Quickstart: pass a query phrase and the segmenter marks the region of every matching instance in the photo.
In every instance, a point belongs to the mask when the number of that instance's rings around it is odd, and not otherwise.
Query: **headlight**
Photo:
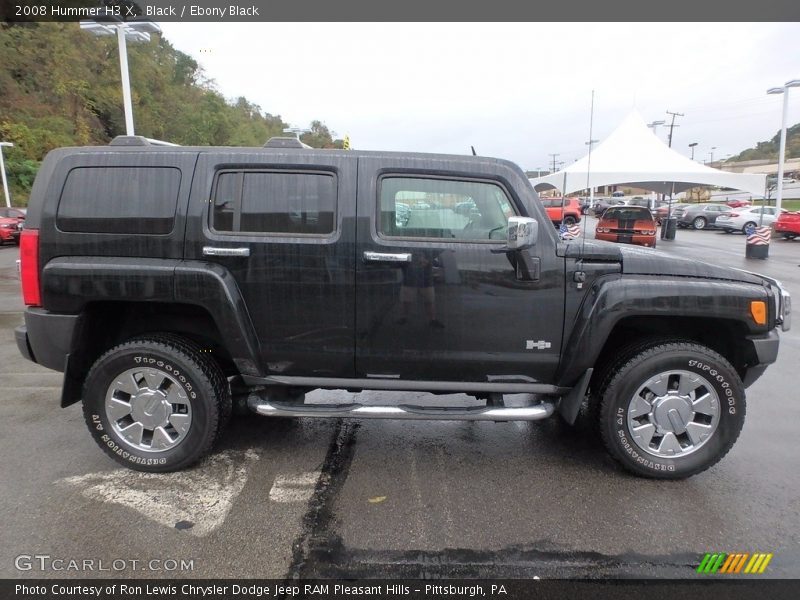
[[[791,295],[782,285],[778,280],[758,274],[759,277],[768,281],[773,287],[776,319],[776,324],[781,326],[782,331],[788,331],[791,327]]]
[[[14,227],[13,225],[6,223],[2,223],[4,224],[0,224],[0,228],[6,229],[10,229]]]

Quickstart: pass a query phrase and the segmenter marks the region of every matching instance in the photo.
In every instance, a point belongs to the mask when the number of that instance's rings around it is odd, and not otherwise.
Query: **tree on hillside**
[[[311,124],[311,131],[300,136],[301,141],[315,148],[337,148],[341,149],[343,146],[343,140],[339,139],[334,140],[333,137],[336,133],[332,133],[326,125],[320,121],[314,120]]]
[[[779,130],[772,139],[767,141],[758,142],[755,148],[749,148],[728,160],[735,161],[740,161],[766,159],[777,160],[779,156],[780,132]],[[786,158],[800,158],[800,123],[787,128],[786,145]]]
[[[10,183],[18,198],[25,199],[38,166],[46,153],[56,147],[107,143],[125,131],[116,40],[109,38],[97,38],[80,31],[77,23],[0,23],[0,138],[15,143],[6,153]],[[187,145],[261,146],[271,137],[281,134],[287,125],[280,116],[264,112],[262,108],[243,97],[228,102],[192,57],[177,50],[162,36],[154,36],[149,44],[131,44],[128,49],[134,118],[137,134]],[[338,147],[329,129],[318,120],[311,123],[310,145],[317,147]]]

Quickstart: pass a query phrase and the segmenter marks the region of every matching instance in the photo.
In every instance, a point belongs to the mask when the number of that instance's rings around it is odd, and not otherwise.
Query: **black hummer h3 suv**
[[[61,406],[82,401],[87,425],[102,449],[125,466],[148,471],[169,471],[188,466],[210,451],[238,400],[266,416],[492,420],[538,420],[557,412],[570,424],[580,412],[596,420],[608,450],[626,469],[647,477],[682,478],[709,468],[729,450],[743,427],[746,389],[777,357],[780,330],[790,328],[790,297],[777,281],[741,271],[667,256],[654,251],[583,240],[560,242],[524,172],[510,162],[482,157],[305,149],[279,140],[261,148],[155,146],[143,138],[118,138],[110,146],[56,149],[47,156],[34,185],[21,244],[21,276],[26,312],[15,338],[24,357],[65,373]],[[305,392],[317,388],[356,390],[404,390],[471,394],[487,403],[457,408],[399,405],[323,404],[305,401]],[[527,405],[505,405],[503,394],[530,393]]]

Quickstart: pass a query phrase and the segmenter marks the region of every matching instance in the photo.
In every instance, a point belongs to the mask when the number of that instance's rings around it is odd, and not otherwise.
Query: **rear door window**
[[[337,179],[332,173],[312,172],[262,171],[223,171],[218,175],[215,187],[211,226],[216,232],[282,234],[287,235],[327,235],[335,231],[335,218],[337,199]]]

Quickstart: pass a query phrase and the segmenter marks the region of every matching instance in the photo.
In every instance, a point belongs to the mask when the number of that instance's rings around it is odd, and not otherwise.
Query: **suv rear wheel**
[[[741,431],[745,414],[745,397],[743,385],[737,373],[724,357],[705,347],[691,342],[675,340],[642,347],[624,363],[615,365],[599,392],[601,398],[600,415],[600,430],[605,444],[612,456],[628,470],[642,476],[665,479],[680,479],[702,472],[718,462],[730,449]]]
[[[574,217],[570,215],[566,215],[563,220],[564,224],[569,225],[573,225],[577,222],[575,217]]]
[[[95,440],[106,453],[124,466],[148,472],[164,472],[182,469],[194,463],[209,452],[231,411],[231,399],[228,385],[218,365],[194,343],[178,336],[157,334],[133,339],[109,350],[96,361],[89,372],[83,389],[83,409],[87,424]]]

